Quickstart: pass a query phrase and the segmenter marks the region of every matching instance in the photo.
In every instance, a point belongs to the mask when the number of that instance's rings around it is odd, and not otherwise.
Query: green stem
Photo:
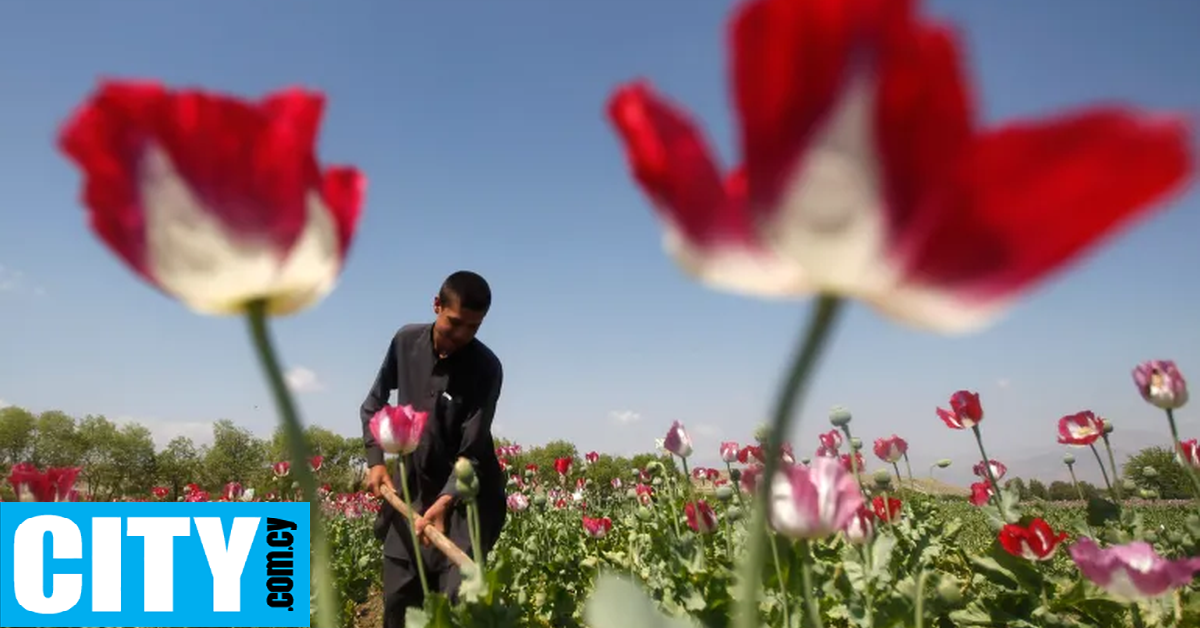
[[[781,598],[784,622],[784,626],[791,626],[790,617],[790,604],[787,594],[787,584],[784,578],[776,538],[774,534],[769,534],[771,550],[773,555],[773,560],[775,567]]]
[[[744,500],[740,485],[740,479],[737,483],[733,481],[733,470],[730,463],[726,462],[727,472],[731,482],[731,487],[735,496],[736,496],[739,505],[744,507]]]
[[[1073,470],[1073,465],[1067,465],[1070,474],[1080,500],[1085,502],[1087,501],[1084,495],[1081,487]]]
[[[1146,628],[1139,606],[1137,602],[1132,602],[1131,609],[1132,621],[1134,628]]]
[[[480,524],[478,505],[473,499],[467,506],[467,513],[469,518],[471,539],[474,557],[476,565],[480,570],[484,567],[483,552],[481,545],[481,522]]]
[[[911,467],[908,456],[906,451],[903,455],[903,458],[906,464],[906,468],[910,485],[913,481],[913,476]]]
[[[993,497],[997,506],[1003,515],[1003,505],[1001,499],[1001,490],[997,480],[994,475],[990,462],[985,450],[982,440],[981,432],[977,424],[971,428],[975,436],[983,461],[983,464],[987,477],[993,488]]]
[[[914,617],[914,628],[923,628],[925,616],[924,609],[924,587],[928,576],[928,572],[923,568],[917,579],[916,588],[916,593]]]
[[[313,575],[317,591],[317,624],[323,628],[333,628],[340,625],[338,594],[329,570],[332,561],[314,475],[308,465],[311,454],[295,404],[285,380],[283,371],[273,345],[268,327],[265,301],[257,300],[247,305],[247,320],[255,352],[265,375],[283,425],[293,468],[305,498],[310,505],[311,538],[315,555],[313,562]]]
[[[728,560],[732,563],[734,558],[733,543],[733,529],[727,515],[723,517],[725,530],[727,555]]]
[[[867,626],[874,626],[873,616],[874,608],[874,598],[873,593],[874,579],[866,583],[863,589],[863,594],[865,605],[865,617]],[[863,543],[859,548],[867,574],[873,574],[873,563],[871,550],[868,543]]]
[[[903,484],[903,480],[900,474],[897,462],[893,462],[893,467],[896,474],[898,490],[899,492],[903,493],[905,488]]]
[[[1172,409],[1165,409],[1173,440],[1176,457],[1181,460],[1182,466],[1187,470],[1195,488],[1197,497],[1200,498],[1200,476],[1198,476],[1196,470],[1184,454],[1179,437],[1175,419]]]
[[[813,596],[812,555],[808,540],[799,540],[799,547],[801,558],[801,571],[804,602],[809,614],[810,622],[814,628],[824,628],[820,608]]]
[[[1111,468],[1114,481],[1114,486],[1118,501],[1123,501],[1123,496],[1119,471],[1116,463],[1114,454],[1107,433],[1102,436]]]
[[[419,577],[423,592],[427,599],[429,595],[429,588],[422,557],[421,546],[415,527],[416,513],[411,510],[411,499],[407,479],[406,466],[402,455],[398,460],[401,489],[406,503],[410,505],[410,515],[407,526],[410,532],[413,545],[414,558],[418,568]]]
[[[1115,496],[1116,494],[1103,461],[1093,443],[1089,446],[1099,466],[1105,483],[1111,496]]]
[[[807,327],[798,350],[793,357],[783,384],[779,389],[767,438],[768,452],[777,452],[779,444],[790,425],[796,408],[806,392],[808,382],[825,347],[844,304],[838,296],[821,295],[811,312]],[[755,500],[748,531],[749,537],[746,562],[740,568],[737,604],[735,609],[734,628],[760,628],[759,604],[761,572],[766,559],[768,531],[766,525],[766,515],[771,487],[779,461],[777,455],[767,455],[764,465],[764,494],[769,497]]]
[[[841,430],[844,434],[849,448],[849,458],[852,472],[859,486],[861,492],[865,495],[867,491],[863,483],[858,463],[858,453],[853,444],[853,438],[848,425],[844,425]]]
[[[683,478],[687,488],[682,496],[686,500],[690,500],[694,487],[686,457],[680,456],[683,470]]]

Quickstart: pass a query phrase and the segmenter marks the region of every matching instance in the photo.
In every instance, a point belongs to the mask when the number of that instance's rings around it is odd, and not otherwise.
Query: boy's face
[[[434,336],[437,350],[444,355],[449,355],[470,342],[475,336],[486,314],[467,309],[461,309],[455,299],[450,299],[445,303],[435,296],[434,305],[434,311],[436,315],[434,326]]]

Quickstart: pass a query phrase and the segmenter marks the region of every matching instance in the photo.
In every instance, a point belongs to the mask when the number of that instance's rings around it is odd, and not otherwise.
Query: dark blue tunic
[[[446,516],[446,535],[468,554],[472,555],[465,505],[458,501],[453,466],[460,455],[474,463],[479,483],[480,534],[484,552],[490,551],[505,521],[505,480],[496,455],[491,427],[502,384],[502,366],[496,355],[477,338],[444,359],[438,356],[432,343],[433,324],[413,324],[400,328],[389,345],[376,379],[360,409],[368,465],[383,464],[384,455],[369,430],[369,421],[388,401],[392,390],[397,391],[397,402],[430,414],[417,449],[406,460],[406,479],[413,507],[418,515],[442,495],[455,495],[454,508]],[[405,561],[413,554],[408,522],[385,502],[376,522],[376,533],[384,542],[384,556]],[[445,570],[450,562],[433,546],[421,550],[427,569]],[[393,479],[398,493],[403,496],[398,472]]]

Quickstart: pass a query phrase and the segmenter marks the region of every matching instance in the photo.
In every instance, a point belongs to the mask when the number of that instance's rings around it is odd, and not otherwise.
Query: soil
[[[380,592],[373,590],[368,596],[367,601],[357,606],[355,613],[354,624],[354,628],[378,628],[383,625],[383,611],[382,596]]]

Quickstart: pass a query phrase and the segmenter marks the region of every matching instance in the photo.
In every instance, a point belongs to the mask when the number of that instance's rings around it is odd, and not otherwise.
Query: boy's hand
[[[416,520],[416,531],[421,540],[423,545],[427,546],[431,543],[426,535],[425,537],[425,531],[428,526],[432,526],[439,532],[445,534],[445,518],[453,497],[445,495],[438,498],[433,504],[428,507],[423,515]]]

